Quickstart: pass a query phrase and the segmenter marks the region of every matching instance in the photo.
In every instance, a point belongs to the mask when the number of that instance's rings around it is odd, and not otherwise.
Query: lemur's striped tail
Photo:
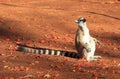
[[[36,48],[23,45],[19,44],[17,44],[18,46],[18,50],[17,51],[25,52],[29,53],[40,54],[53,55],[64,56],[74,58],[80,58],[78,54],[74,52],[70,52],[66,51],[55,50],[43,48]]]

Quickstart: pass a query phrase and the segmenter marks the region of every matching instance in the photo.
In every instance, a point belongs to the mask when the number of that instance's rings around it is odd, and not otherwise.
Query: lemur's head
[[[77,20],[75,20],[75,24],[76,22],[79,26],[83,26],[86,25],[86,19],[82,17]]]

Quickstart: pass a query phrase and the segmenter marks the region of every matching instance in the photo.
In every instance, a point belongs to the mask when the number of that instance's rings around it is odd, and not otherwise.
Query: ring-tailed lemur
[[[86,23],[86,19],[84,18],[79,18],[78,20],[74,20],[76,21],[74,22],[78,24],[78,28],[76,33],[75,42],[76,49],[80,57],[80,58],[84,58],[88,60],[89,61],[94,60],[98,60],[96,59],[101,58],[101,56],[94,56],[95,51],[96,47],[95,44],[97,41],[100,45],[100,42],[96,39],[90,36],[89,29],[87,27]]]
[[[65,51],[55,50],[43,48],[36,48],[23,45],[19,44],[17,44],[18,46],[17,52],[18,51],[29,53],[40,54],[52,55],[56,55],[69,57],[74,58],[80,58],[78,54],[74,52]]]

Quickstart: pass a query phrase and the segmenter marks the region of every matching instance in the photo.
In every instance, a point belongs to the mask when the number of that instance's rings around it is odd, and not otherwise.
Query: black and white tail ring
[[[64,56],[74,58],[80,58],[78,54],[74,52],[65,51],[57,50],[50,49],[42,48],[37,48],[31,47],[24,45],[18,44],[17,43],[18,47],[17,51],[28,53],[40,54],[51,55]]]

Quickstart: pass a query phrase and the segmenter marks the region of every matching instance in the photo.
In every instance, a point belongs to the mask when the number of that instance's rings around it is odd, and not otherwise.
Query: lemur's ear
[[[86,22],[86,19],[84,18],[81,20],[84,22]]]

